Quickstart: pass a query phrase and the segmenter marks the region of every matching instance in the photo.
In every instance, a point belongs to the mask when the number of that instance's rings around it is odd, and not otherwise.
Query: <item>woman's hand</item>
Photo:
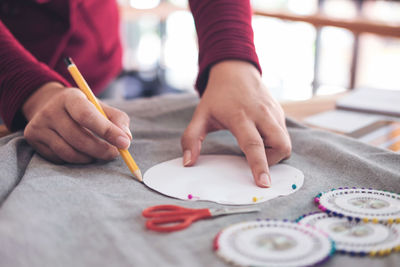
[[[24,132],[24,136],[30,145],[35,148],[37,152],[45,158],[56,163],[89,163],[96,159],[111,160],[119,155],[117,148],[126,149],[130,146],[130,142],[132,138],[129,128],[129,117],[123,112],[102,103],[102,107],[110,120],[107,120],[86,97],[78,88],[66,88],[60,84],[55,82],[51,82],[44,85],[35,92],[23,105],[23,112],[28,121],[27,125]]]
[[[236,138],[241,149],[244,153],[250,166],[256,184],[261,187],[269,187],[271,183],[268,165],[273,165],[290,156],[291,152],[291,141],[285,123],[284,113],[280,105],[272,97],[262,82],[258,71],[252,64],[242,61],[231,60],[221,62],[213,66],[211,70],[207,87],[189,125],[182,136],[183,162],[184,166],[191,166],[195,163],[200,153],[202,141],[209,132],[224,129],[229,129]]]

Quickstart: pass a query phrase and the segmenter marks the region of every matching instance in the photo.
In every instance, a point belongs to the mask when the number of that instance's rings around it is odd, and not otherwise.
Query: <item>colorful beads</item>
[[[188,194],[188,198],[189,200],[193,199],[193,195],[192,194]]]
[[[373,213],[369,213],[361,214],[361,212],[356,212],[352,213],[352,208],[355,208],[356,204],[348,202],[346,202],[342,205],[349,209],[340,209],[342,203],[338,204],[334,200],[341,198],[345,199],[346,197],[363,196],[373,199],[382,200],[382,202],[393,203],[398,202],[400,198],[397,194],[378,190],[361,188],[350,188],[346,187],[344,188],[332,189],[329,191],[317,194],[313,199],[313,201],[320,210],[324,212],[327,217],[333,216],[344,219],[348,222],[351,227],[358,223],[368,223],[375,224],[368,226],[373,228],[382,223],[387,229],[387,231],[394,231],[392,225],[395,224],[400,224],[400,217],[396,214],[388,213],[386,214],[383,210],[386,206]],[[384,245],[367,248],[363,251],[355,250],[349,247],[345,249],[339,246],[338,253],[347,254],[351,256],[361,256],[380,257],[388,255],[393,252],[400,252],[399,234],[396,246],[389,247]],[[304,215],[295,221],[301,223],[307,223],[307,218],[303,222]],[[313,220],[309,218],[308,223],[309,223]]]
[[[294,191],[297,187],[296,184],[292,184],[292,188]]]
[[[376,251],[372,251],[368,254],[372,257],[375,257],[377,253]]]
[[[331,214],[331,210],[328,209],[324,207],[324,210],[328,215]]]
[[[253,197],[252,200],[253,202],[257,202],[258,201],[257,197]]]

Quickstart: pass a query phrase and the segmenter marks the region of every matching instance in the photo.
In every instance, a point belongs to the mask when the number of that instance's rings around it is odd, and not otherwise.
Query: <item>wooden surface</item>
[[[284,109],[286,116],[290,117],[299,121],[303,121],[306,117],[327,111],[335,109],[335,104],[337,100],[345,95],[346,93],[337,94],[328,96],[316,96],[311,99],[302,101],[287,101],[281,102],[282,108]]]
[[[400,38],[400,24],[391,24],[373,20],[362,18],[347,19],[341,18],[335,18],[324,15],[317,14],[313,15],[299,15],[290,13],[282,12],[276,12],[260,10],[254,10],[254,15],[258,15],[263,16],[276,18],[284,20],[292,21],[296,21],[310,23],[316,27],[329,26],[337,27],[346,29],[355,33],[369,33],[376,34],[382,36],[395,37]]]

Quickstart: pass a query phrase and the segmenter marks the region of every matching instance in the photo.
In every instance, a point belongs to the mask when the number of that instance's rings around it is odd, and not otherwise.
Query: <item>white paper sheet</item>
[[[279,164],[270,168],[272,184],[271,188],[260,188],[254,182],[251,171],[244,157],[227,155],[201,155],[195,166],[189,167],[182,167],[182,157],[158,164],[147,170],[144,176],[144,183],[149,187],[165,195],[180,199],[192,201],[201,200],[210,201],[222,204],[235,205],[243,205],[260,203],[274,198],[279,196],[288,195],[300,189],[303,184],[304,176],[300,170],[285,164]],[[190,194],[193,199],[188,199]]]
[[[355,131],[364,127],[378,120],[383,118],[385,116],[365,113],[356,112],[343,110],[333,110],[325,112],[316,114],[305,118],[304,122],[310,125],[320,127],[326,129],[337,131],[345,133],[349,133]]]
[[[346,109],[364,111],[400,117],[400,90],[389,90],[366,88],[361,88],[351,92],[346,96],[340,99],[335,103],[338,108]]]

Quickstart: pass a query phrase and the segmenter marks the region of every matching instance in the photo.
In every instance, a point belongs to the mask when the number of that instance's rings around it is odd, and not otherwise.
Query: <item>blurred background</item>
[[[252,0],[254,13],[253,22],[256,48],[263,71],[263,80],[274,96],[279,100],[304,100],[316,95],[326,95],[333,94],[354,88],[366,87],[371,88],[400,90],[400,1],[368,0]],[[149,96],[169,92],[195,92],[193,85],[197,74],[197,39],[193,19],[188,7],[188,0],[118,0],[121,13],[121,34],[124,46],[124,71],[114,87],[113,98],[132,98],[140,96]]]

